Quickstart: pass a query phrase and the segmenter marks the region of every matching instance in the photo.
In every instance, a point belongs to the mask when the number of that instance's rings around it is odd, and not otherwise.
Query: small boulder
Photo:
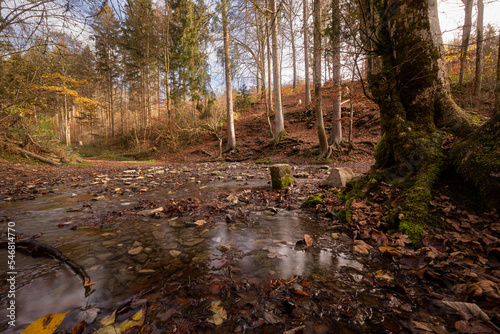
[[[156,216],[165,210],[164,209],[163,207],[158,207],[158,208],[146,210],[139,211],[138,214],[138,215],[145,216]]]
[[[271,174],[271,181],[273,189],[282,189],[286,188],[294,183],[292,176],[291,169],[290,165],[286,164],[276,164],[269,167]]]
[[[321,182],[319,186],[322,187],[345,187],[347,182],[353,178],[355,177],[355,175],[353,171],[349,168],[345,167],[338,167],[340,168],[335,168],[331,169],[331,173],[330,174],[326,180]]]

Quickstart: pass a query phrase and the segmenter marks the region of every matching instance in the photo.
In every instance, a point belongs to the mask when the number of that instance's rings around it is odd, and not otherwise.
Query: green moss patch
[[[324,204],[323,197],[324,199],[324,195],[322,194],[318,194],[310,196],[301,204],[301,208],[314,207],[320,204]]]

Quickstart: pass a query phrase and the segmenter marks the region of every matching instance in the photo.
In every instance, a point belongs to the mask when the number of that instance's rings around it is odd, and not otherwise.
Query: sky
[[[464,3],[460,0],[438,0],[438,7],[441,30],[443,34],[443,39],[444,43],[450,42],[455,36],[461,36],[463,21],[464,23]],[[497,30],[500,29],[500,0],[484,0],[484,27],[491,23]],[[473,10],[473,15],[472,19],[473,25],[473,32],[477,16],[477,7],[474,3]]]

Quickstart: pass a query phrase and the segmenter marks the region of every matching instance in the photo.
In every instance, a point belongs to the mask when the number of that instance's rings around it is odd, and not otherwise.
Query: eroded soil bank
[[[326,191],[317,187],[329,171],[323,166],[292,165],[295,185],[285,191],[271,190],[267,166],[241,163],[155,164],[101,163],[97,165],[74,167],[54,167],[2,164],[0,219],[4,228],[9,221],[16,222],[16,231],[58,249],[85,269],[94,284],[87,287],[68,267],[51,258],[33,256],[17,251],[17,328],[10,328],[4,318],[0,323],[1,332],[16,333],[45,314],[69,312],[58,329],[62,333],[113,333],[122,331],[152,333],[235,333],[320,333],[447,332],[494,333],[499,327],[499,241],[500,223],[496,212],[471,211],[457,206],[445,193],[449,185],[442,185],[443,193],[436,193],[432,205],[437,223],[420,245],[413,245],[407,237],[384,225],[385,201],[397,198],[397,191],[387,184],[376,190],[368,199],[352,204],[352,224],[343,223],[336,217],[343,203],[336,191]],[[300,207],[307,196],[324,193],[323,203],[311,208]],[[368,166],[353,166],[355,173],[365,172]],[[5,302],[7,285],[2,285],[0,295]],[[6,260],[0,264],[5,273]]]

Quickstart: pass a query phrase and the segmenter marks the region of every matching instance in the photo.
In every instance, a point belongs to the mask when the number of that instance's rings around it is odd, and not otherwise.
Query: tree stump
[[[277,164],[269,167],[271,174],[272,189],[283,189],[293,184],[293,180],[290,165],[286,164]]]

